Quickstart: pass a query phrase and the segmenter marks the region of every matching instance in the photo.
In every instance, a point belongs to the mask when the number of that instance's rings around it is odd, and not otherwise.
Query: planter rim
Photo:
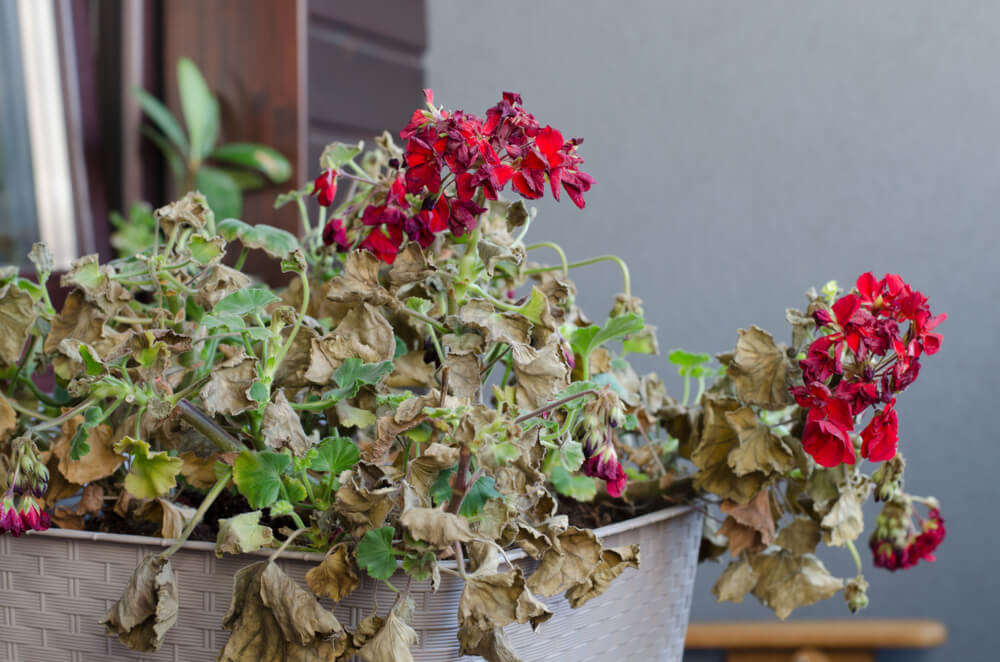
[[[66,529],[51,528],[43,532],[31,531],[25,535],[68,539],[73,540],[139,545],[168,548],[177,540],[135,535],[85,531]],[[680,516],[693,510],[692,506],[681,505],[669,507],[640,516],[594,529],[594,533],[600,538],[622,533],[654,523]],[[324,558],[325,554],[318,552],[286,551],[282,552],[280,558],[310,561],[318,561]],[[216,544],[205,541],[189,541],[182,544],[181,549],[214,552]],[[527,555],[520,549],[507,553],[507,558],[511,561],[523,559]],[[268,557],[276,550],[270,549],[262,549],[247,553],[249,555]],[[445,561],[441,563],[446,567],[455,565],[455,561]]]

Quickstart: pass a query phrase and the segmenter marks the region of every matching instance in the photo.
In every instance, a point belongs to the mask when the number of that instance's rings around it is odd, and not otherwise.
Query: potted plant
[[[105,265],[88,256],[61,278],[73,290],[57,312],[44,287],[52,266],[43,245],[32,251],[40,282],[3,273],[0,426],[4,462],[0,524],[12,536],[58,524],[63,530],[19,538],[0,535],[0,571],[19,574],[15,587],[0,584],[30,614],[45,613],[69,595],[69,633],[35,645],[18,610],[0,629],[13,646],[62,645],[119,660],[131,649],[187,659],[286,659],[443,660],[467,653],[498,662],[553,654],[580,661],[622,651],[679,660],[704,512],[726,514],[722,527],[707,526],[702,557],[728,550],[736,557],[715,588],[719,599],[739,600],[750,591],[781,615],[845,589],[812,554],[820,540],[851,549],[862,528],[860,505],[872,490],[887,503],[871,545],[883,566],[905,566],[928,557],[945,533],[936,508],[917,533],[909,522],[918,499],[902,493],[893,397],[915,379],[921,357],[940,346],[926,300],[897,277],[861,277],[857,292],[838,298],[834,285],[811,295],[807,313],[789,312],[794,342],[787,348],[753,326],[715,368],[706,354],[670,353],[686,382],[682,401],[672,399],[656,375],[638,376],[627,356],[657,353],[655,330],[646,324],[623,261],[611,255],[571,264],[556,245],[524,242],[535,211],[499,195],[508,187],[526,201],[564,193],[580,208],[594,180],[581,169],[580,144],[525,112],[519,95],[508,93],[482,117],[436,107],[428,91],[426,108],[415,110],[398,146],[384,133],[372,149],[333,143],[323,154],[319,178],[276,202],[298,206],[304,226],[301,239],[276,228],[217,218],[198,192],[156,211],[156,243],[146,252]],[[577,307],[569,270],[599,261],[619,263],[625,282],[606,322],[596,325]],[[255,282],[240,269],[250,250],[265,251],[294,279],[280,291]],[[153,534],[126,552],[84,547],[82,538],[121,542],[120,532]],[[122,556],[138,564],[120,596],[104,582]],[[853,610],[866,602],[860,567],[844,591]],[[527,261],[529,251],[555,248],[561,263],[548,267]],[[855,453],[883,465],[870,479],[860,472]],[[91,625],[100,615],[111,639],[95,644]],[[35,601],[26,589],[51,577],[47,596]],[[185,610],[200,608],[212,615],[184,624]],[[222,263],[230,245],[242,247],[234,267]],[[877,411],[858,436],[855,422],[869,408]],[[35,381],[51,371],[55,387],[46,392]]]

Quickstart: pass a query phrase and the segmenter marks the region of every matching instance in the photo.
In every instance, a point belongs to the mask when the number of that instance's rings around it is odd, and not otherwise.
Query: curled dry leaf
[[[194,296],[195,302],[206,310],[212,310],[216,304],[231,293],[248,288],[252,282],[249,276],[243,273],[222,264],[215,264],[208,268],[204,277]]]
[[[279,389],[276,393],[272,402],[265,407],[261,424],[261,433],[266,444],[271,448],[277,451],[287,448],[297,457],[304,457],[308,450],[318,443],[318,433],[314,432],[311,437],[305,434],[300,417],[290,405],[283,391]]]
[[[735,411],[740,408],[740,402],[731,398],[720,398],[706,395],[703,399],[702,430],[691,454],[691,460],[699,470],[693,475],[696,489],[708,491],[738,503],[746,503],[757,494],[764,483],[766,476],[760,472],[751,472],[743,476],[737,476],[729,464],[729,455],[739,447],[739,438],[727,419],[727,413]]]
[[[468,576],[459,603],[458,615],[460,627],[489,631],[496,627],[502,627],[515,622],[523,624],[528,622],[534,628],[551,617],[553,613],[531,593],[519,566],[507,572],[492,574],[475,574]]]
[[[385,378],[385,385],[391,388],[431,388],[437,385],[435,377],[435,366],[424,361],[424,350],[413,350],[395,359],[393,372]]]
[[[731,555],[736,556],[747,549],[753,552],[761,551],[774,541],[775,524],[771,509],[768,489],[762,489],[749,503],[742,505],[727,501],[721,505],[721,510],[729,516],[718,533],[729,537],[729,548]]]
[[[102,424],[92,428],[86,441],[90,447],[90,451],[77,460],[70,459],[70,442],[76,431],[77,426],[83,423],[84,417],[80,414],[63,423],[61,436],[57,439],[52,448],[53,455],[58,459],[59,472],[70,482],[82,485],[111,475],[121,466],[125,459],[123,455],[115,451],[112,444],[113,431],[109,426]]]
[[[830,510],[823,518],[821,522],[825,543],[834,546],[845,546],[847,542],[855,540],[864,530],[863,512],[861,506],[867,499],[870,484],[866,482],[859,486],[844,489]]]
[[[784,345],[777,345],[770,334],[757,326],[752,326],[750,330],[739,329],[739,336],[733,356],[727,367],[727,374],[732,381],[738,397],[744,402],[772,410],[781,409],[793,403],[789,390],[795,369],[788,357]]]
[[[417,644],[419,640],[418,634],[410,625],[415,607],[412,597],[400,595],[379,631],[366,641],[359,651],[360,657],[367,662],[413,662],[410,646]]]
[[[359,358],[366,363],[375,363],[392,360],[395,350],[395,336],[391,326],[378,309],[364,302],[361,306],[352,308],[333,331],[312,341],[311,363],[305,377],[315,384],[328,384],[336,370],[346,358]]]
[[[570,527],[557,536],[558,543],[545,552],[538,566],[528,579],[527,584],[532,592],[548,597],[557,595],[585,581],[596,568],[602,557],[602,547],[592,530]]]
[[[122,596],[109,610],[99,623],[104,624],[109,635],[117,635],[122,642],[132,650],[155,651],[159,649],[167,632],[176,622],[178,605],[177,586],[170,562],[156,555],[149,555],[142,560],[130,579]]]
[[[173,539],[180,538],[184,528],[193,517],[197,508],[180,505],[163,498],[157,498],[146,501],[135,510],[136,517],[160,524],[159,536],[166,539]]]
[[[252,511],[239,514],[230,518],[219,518],[218,523],[218,531],[215,549],[215,555],[220,558],[225,554],[236,554],[253,552],[270,544],[273,540],[273,533],[270,527],[260,525],[261,511]]]
[[[422,281],[434,272],[428,265],[423,251],[417,243],[410,242],[397,256],[394,262],[388,271],[388,277],[391,289],[398,295],[398,291],[408,285]]]
[[[756,471],[760,471],[766,474],[778,472],[782,473],[795,468],[796,464],[794,455],[791,449],[765,425],[759,421],[754,411],[749,407],[742,407],[734,411],[727,412],[725,416],[727,421],[736,433],[740,444],[729,453],[727,461],[738,477]]]
[[[405,527],[414,539],[426,542],[440,549],[448,547],[457,542],[468,542],[474,539],[474,535],[470,529],[468,521],[464,518],[440,509],[416,507],[407,509],[399,519],[401,525]]]
[[[6,398],[0,397],[0,442],[4,442],[17,427],[17,418],[14,411],[7,402]]]
[[[717,602],[728,602],[741,603],[746,595],[753,589],[757,582],[757,578],[749,561],[743,559],[731,562],[720,576],[714,585],[712,591],[716,598]]]
[[[332,612],[325,610],[310,593],[300,587],[273,563],[266,560],[243,568],[235,576],[231,604],[223,620],[223,626],[233,632],[219,656],[220,662],[246,662],[250,660],[280,660],[284,662],[327,662],[342,654],[347,648],[347,635]]]
[[[213,414],[237,415],[257,405],[249,396],[247,392],[256,377],[256,360],[247,356],[242,349],[212,370],[210,379],[201,389],[200,396],[208,413]]]
[[[332,279],[329,284],[326,297],[330,300],[345,303],[351,303],[355,304],[365,302],[378,306],[389,305],[395,303],[395,298],[380,284],[379,279],[380,262],[371,252],[363,250],[355,250],[347,255],[342,274]]]
[[[459,628],[458,637],[463,655],[479,655],[489,662],[523,662],[514,650],[512,644],[502,628],[496,627],[486,630],[482,630],[473,626],[463,626]]]
[[[799,517],[780,530],[775,542],[779,546],[795,554],[814,553],[821,538],[820,526],[813,520],[807,517]]]
[[[528,346],[531,341],[531,322],[523,316],[508,312],[496,312],[493,306],[483,299],[473,299],[460,309],[458,317],[463,324],[480,332],[489,344],[504,343],[513,346]]]
[[[317,595],[330,597],[334,602],[338,602],[351,593],[359,586],[360,581],[346,545],[341,544],[336,546],[330,551],[319,565],[309,570],[306,575],[306,582],[310,589]]]
[[[109,265],[100,266],[98,254],[92,254],[80,258],[72,263],[68,272],[62,275],[60,283],[65,288],[76,287],[83,292],[86,299],[100,309],[103,315],[109,318],[115,315],[120,308],[131,299],[131,294],[116,280],[112,278],[115,272]]]
[[[0,366],[9,366],[17,363],[21,356],[30,331],[36,320],[37,314],[32,297],[29,293],[17,287],[12,282],[0,288],[0,326],[4,331],[0,336]]]
[[[393,507],[397,488],[392,486],[370,486],[371,482],[363,472],[365,465],[360,465],[350,476],[337,491],[334,509],[350,527],[355,538],[360,539],[367,531],[382,527],[389,512]],[[381,473],[377,467],[373,468]]]
[[[203,457],[191,451],[186,451],[179,454],[182,463],[180,473],[188,484],[198,489],[209,490],[216,482],[215,465],[219,455],[214,454]]]
[[[634,544],[629,546],[616,548],[604,549],[601,556],[601,560],[585,581],[570,588],[566,593],[566,598],[572,608],[578,608],[590,600],[603,594],[609,587],[612,581],[622,574],[628,568],[639,568],[640,559],[639,550],[639,545]]]
[[[780,550],[773,553],[759,554],[751,559],[753,572],[759,578],[752,592],[761,602],[772,609],[779,618],[783,620],[796,608],[805,606],[830,597],[843,588],[843,582],[829,574],[822,562],[811,554],[795,555],[785,550]]]
[[[460,449],[436,442],[429,445],[420,456],[410,461],[408,465],[407,481],[410,485],[423,500],[428,501],[430,489],[441,471],[455,466],[459,462]]]
[[[516,399],[518,406],[528,410],[538,408],[547,402],[550,397],[567,386],[569,378],[569,369],[561,347],[558,343],[549,343],[539,350],[529,346],[514,346],[512,354],[513,360],[513,371],[516,377]]]

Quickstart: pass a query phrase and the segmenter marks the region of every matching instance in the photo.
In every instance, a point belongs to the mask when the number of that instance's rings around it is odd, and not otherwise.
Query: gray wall
[[[532,236],[558,241],[574,260],[610,250],[626,258],[632,267],[635,293],[645,299],[648,318],[659,327],[661,346],[720,352],[733,346],[737,328],[757,323],[785,338],[783,310],[802,303],[805,288],[835,278],[848,285],[863,270],[898,272],[929,296],[934,310],[948,312],[942,352],[926,361],[920,379],[900,400],[901,447],[911,462],[907,488],[941,498],[949,535],[936,561],[896,575],[870,568],[872,606],[859,618],[938,618],[948,624],[951,640],[934,653],[881,659],[994,660],[1000,637],[993,621],[1000,605],[996,553],[995,475],[1000,454],[994,430],[999,269],[994,255],[1000,235],[1000,3],[887,0],[830,2],[681,0],[655,2],[430,0],[428,76],[439,103],[480,113],[506,89],[522,92],[527,109],[571,135],[586,137],[581,152],[597,182],[584,211],[543,200]],[[722,566],[701,566],[693,614],[695,621],[774,618],[757,604],[715,605],[709,591]],[[602,265],[575,273],[585,307],[600,318],[621,283],[613,265]],[[850,618],[840,598],[797,612],[792,618]],[[851,574],[849,555],[835,552],[824,557],[832,571]],[[664,360],[645,366],[668,373]]]

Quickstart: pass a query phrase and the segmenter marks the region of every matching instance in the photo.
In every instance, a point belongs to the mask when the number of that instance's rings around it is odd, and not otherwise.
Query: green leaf
[[[187,57],[181,57],[177,65],[178,86],[183,115],[188,129],[190,140],[190,155],[198,159],[203,159],[212,152],[219,133],[219,110],[217,101],[195,63]]]
[[[238,184],[230,175],[219,169],[206,166],[202,166],[195,174],[195,185],[198,190],[205,195],[207,201],[217,218],[231,218],[240,216],[242,212],[242,193]]]
[[[287,455],[270,451],[254,451],[244,450],[234,461],[234,479],[241,494],[246,497],[251,507],[255,509],[267,507],[274,503],[280,494],[281,476],[288,468],[292,459]]]
[[[680,376],[699,377],[710,374],[710,370],[702,365],[710,361],[711,355],[704,353],[691,353],[681,349],[675,349],[670,352],[667,357],[670,362],[678,366],[678,372]]]
[[[260,175],[254,172],[243,170],[239,170],[232,168],[219,168],[232,178],[242,192],[263,188],[266,184],[266,179]]]
[[[263,404],[269,402],[269,389],[265,384],[259,381],[254,381],[248,390],[249,397],[256,402]]]
[[[622,338],[628,335],[637,333],[644,328],[644,322],[642,317],[633,313],[622,315],[611,318],[602,326],[591,325],[584,327],[578,327],[570,332],[568,339],[575,353],[584,358],[588,358],[593,350],[608,342]]]
[[[81,343],[78,348],[80,356],[85,366],[85,371],[88,376],[96,376],[104,373],[104,366],[98,357],[93,355],[93,351],[88,345]]]
[[[341,397],[352,397],[356,396],[361,386],[377,384],[382,378],[393,371],[393,364],[390,360],[377,363],[364,363],[360,358],[351,357],[344,360],[340,367],[333,373],[333,381],[347,394]]]
[[[124,482],[125,489],[132,495],[139,498],[156,498],[164,495],[176,486],[176,476],[181,470],[183,463],[179,457],[171,457],[165,452],[150,451],[149,443],[126,436],[114,446],[115,453],[125,453],[131,456],[130,468]]]
[[[459,510],[459,515],[468,518],[474,517],[478,515],[487,501],[492,498],[501,498],[502,496],[495,488],[495,482],[493,477],[487,476],[481,476],[472,486],[468,491]]]
[[[321,156],[320,163],[323,169],[333,168],[340,169],[350,161],[362,151],[364,143],[360,142],[355,145],[350,145],[338,142],[327,144]]]
[[[376,423],[376,416],[369,410],[352,406],[343,400],[339,400],[335,405],[339,420],[340,425],[347,427],[365,428]]]
[[[193,235],[188,242],[188,247],[194,260],[203,265],[208,265],[212,263],[222,256],[225,251],[225,247],[223,239],[219,237],[208,239],[200,235]]]
[[[556,490],[561,494],[580,501],[591,501],[596,495],[596,481],[591,477],[572,474],[560,465],[554,465],[549,477]]]
[[[369,530],[358,544],[356,551],[356,558],[359,566],[363,569],[373,578],[377,580],[386,580],[397,570],[397,564],[392,546],[392,540],[394,533],[394,527],[389,526],[378,529]]]
[[[336,476],[345,470],[353,468],[360,458],[359,449],[351,440],[343,437],[336,436],[325,439],[315,448],[316,453],[310,464],[310,469],[319,473],[329,474]]]
[[[235,315],[239,317],[255,312],[260,313],[267,305],[281,300],[269,290],[262,287],[255,287],[242,290],[238,290],[228,295],[218,302],[213,310],[216,315]],[[228,321],[220,318],[223,322]]]
[[[291,164],[281,153],[274,149],[266,146],[252,143],[231,143],[218,147],[212,154],[212,158],[223,162],[256,170],[262,172],[273,182],[278,183],[286,181],[291,177],[292,171]]]
[[[186,155],[189,149],[188,140],[180,124],[164,104],[141,88],[135,87],[132,92],[136,96],[141,108],[162,133],[177,149],[182,155]]]
[[[219,530],[217,536],[215,553],[219,559],[226,553],[235,554],[253,552],[271,543],[273,539],[273,534],[271,528],[260,525],[261,511],[257,510],[236,515],[230,518],[218,519]]]
[[[280,259],[286,258],[294,251],[300,248],[299,240],[290,233],[275,227],[261,224],[253,226],[234,218],[228,218],[217,223],[217,231],[228,241],[239,239],[245,247],[263,250],[273,257]]]
[[[578,470],[583,463],[585,459],[581,443],[575,440],[571,440],[562,445],[560,452],[560,461],[562,465],[567,471],[572,472]]]
[[[281,477],[290,501],[296,503],[304,501],[307,496],[307,491],[303,482],[297,478],[286,476]]]

